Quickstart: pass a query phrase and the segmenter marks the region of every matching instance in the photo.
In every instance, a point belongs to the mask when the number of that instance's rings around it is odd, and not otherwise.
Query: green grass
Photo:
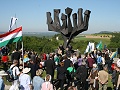
[[[103,45],[108,45],[110,43],[110,39],[104,38],[89,38],[81,37],[77,37],[73,40],[75,41],[84,40],[84,41],[88,41],[95,40],[93,41],[100,43],[98,42],[102,41]]]
[[[110,43],[110,39],[108,38],[87,38],[83,36],[78,36],[76,37],[71,41],[77,42],[78,41],[84,40],[82,41],[93,41],[94,39],[94,41],[99,43],[101,40],[103,45],[108,45]],[[58,40],[59,44],[63,44],[63,40]]]

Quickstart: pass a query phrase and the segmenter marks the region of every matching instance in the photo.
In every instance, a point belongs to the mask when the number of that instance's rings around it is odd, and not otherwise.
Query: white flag
[[[94,43],[90,43],[90,51],[94,51],[95,45],[94,47]]]
[[[89,42],[85,51],[85,53],[90,52],[90,42]]]
[[[85,53],[89,53],[88,52],[94,51],[94,43],[89,42],[85,51]]]
[[[12,28],[16,22],[17,19],[18,21],[18,18],[12,17],[10,21],[9,31],[13,29]]]

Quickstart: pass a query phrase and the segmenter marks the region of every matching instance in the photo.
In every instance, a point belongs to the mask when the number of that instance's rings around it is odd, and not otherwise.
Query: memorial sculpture
[[[60,9],[54,9],[54,20],[52,20],[51,13],[49,12],[45,13],[47,14],[47,20],[48,30],[50,31],[54,31],[60,33],[62,35],[64,42],[63,46],[65,50],[67,46],[68,48],[68,46],[73,38],[79,34],[87,30],[88,29],[88,25],[91,11],[87,10],[84,12],[84,19],[82,13],[83,13],[83,9],[81,8],[78,9],[78,13],[77,13],[72,14],[72,10],[72,9],[68,7],[65,9],[65,13],[67,14],[62,13],[61,16],[62,25],[60,22],[59,16],[60,12]],[[72,15],[73,20],[70,19],[71,13]],[[70,22],[73,21],[73,22],[74,23]],[[73,24],[73,26],[71,25]]]

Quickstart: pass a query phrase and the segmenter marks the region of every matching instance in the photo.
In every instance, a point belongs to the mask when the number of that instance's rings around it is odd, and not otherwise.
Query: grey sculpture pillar
[[[48,30],[51,31],[59,32],[62,36],[64,41],[64,44],[63,45],[64,49],[69,45],[72,39],[80,33],[82,33],[82,32],[87,30],[88,28],[89,19],[91,11],[87,10],[84,12],[84,20],[83,18],[83,14],[82,16],[83,10],[84,9],[80,8],[78,9],[78,13],[76,13],[72,14],[73,22],[73,27],[72,25],[71,18],[70,18],[72,11],[72,9],[68,7],[65,9],[65,13],[67,14],[63,14],[62,12],[61,17],[62,24],[60,24],[59,16],[60,10],[61,9],[54,9],[54,21],[52,20],[51,13],[49,12],[45,13],[47,14],[47,18]]]

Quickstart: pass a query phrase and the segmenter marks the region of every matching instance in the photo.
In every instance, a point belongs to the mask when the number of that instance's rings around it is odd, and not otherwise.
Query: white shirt
[[[105,60],[103,56],[102,59],[102,64],[105,65]]]
[[[16,75],[14,74],[19,75],[20,73],[19,68],[16,66],[12,69],[14,77]],[[15,65],[11,65],[10,68],[11,68]]]
[[[71,60],[73,64],[77,62],[77,58],[78,57],[75,56],[71,57],[70,61]]]
[[[31,79],[29,75],[27,74],[22,73],[21,75],[20,73],[19,79],[20,85],[23,89],[20,90],[30,90],[30,86],[29,86],[31,83]]]
[[[14,67],[13,68],[12,70],[13,72],[14,77],[15,76],[20,74],[19,68],[17,66],[13,67],[15,65],[11,65],[10,68]],[[16,81],[15,79],[12,83],[12,85],[9,90],[17,90],[18,88],[18,78]]]

